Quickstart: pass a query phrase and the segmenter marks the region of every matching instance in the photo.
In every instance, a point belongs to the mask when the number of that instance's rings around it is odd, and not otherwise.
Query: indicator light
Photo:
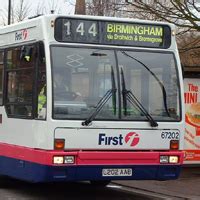
[[[178,163],[179,159],[178,156],[169,156],[169,163],[173,163],[174,164]]]
[[[64,157],[62,156],[54,156],[53,159],[53,164],[63,164],[64,160]]]
[[[57,150],[64,150],[65,143],[65,139],[55,139],[54,142],[54,149]]]
[[[51,20],[51,26],[53,29],[54,25],[54,20]]]
[[[179,140],[171,140],[170,143],[170,150],[178,150],[179,148]]]

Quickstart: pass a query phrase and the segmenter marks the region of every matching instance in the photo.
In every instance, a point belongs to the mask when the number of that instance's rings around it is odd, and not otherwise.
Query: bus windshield
[[[114,82],[116,92],[112,93],[110,97],[95,116],[95,120],[122,120],[147,121],[147,117],[144,113],[138,106],[134,99],[138,102],[153,119],[157,121],[180,121],[180,88],[179,88],[177,71],[175,59],[173,53],[168,52],[125,50],[82,48],[77,48],[58,46],[51,46],[52,66],[53,88],[53,119],[76,119],[85,120],[95,112],[97,106],[108,90],[112,91]]]

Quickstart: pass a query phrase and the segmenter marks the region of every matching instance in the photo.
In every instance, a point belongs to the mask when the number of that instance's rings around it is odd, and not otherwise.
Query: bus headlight
[[[75,157],[73,156],[64,156],[64,163],[67,164],[74,164],[75,162]]]
[[[161,156],[160,157],[160,163],[163,164],[177,164],[179,161],[179,157],[177,156],[171,156],[163,155]]]
[[[75,162],[75,156],[54,156],[53,159],[53,164],[74,164]]]
[[[167,156],[160,156],[160,163],[169,163],[169,157]]]

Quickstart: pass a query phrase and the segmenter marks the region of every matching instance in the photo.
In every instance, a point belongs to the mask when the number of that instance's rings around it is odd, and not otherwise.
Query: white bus
[[[106,185],[112,180],[161,180],[176,179],[179,175],[181,166],[183,162],[184,116],[183,83],[179,57],[175,40],[174,26],[166,23],[128,19],[87,16],[69,16],[49,15],[32,19],[16,24],[0,28],[0,149],[0,174],[32,182],[71,181],[89,181],[96,184]]]

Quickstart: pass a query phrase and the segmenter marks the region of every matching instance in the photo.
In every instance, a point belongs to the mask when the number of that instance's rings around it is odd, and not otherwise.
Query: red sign
[[[185,126],[186,124],[185,133],[185,137],[184,135],[185,141],[184,145],[185,153],[185,161],[187,161],[187,163],[200,163],[200,79],[194,79],[190,78],[192,79],[184,79],[184,87],[185,91],[184,95],[185,99],[185,111],[186,109],[185,115],[186,121]]]
[[[134,132],[132,132],[128,133],[125,137],[125,142],[130,144],[130,146],[135,146],[139,143],[140,137],[139,139],[139,134],[138,134]]]

